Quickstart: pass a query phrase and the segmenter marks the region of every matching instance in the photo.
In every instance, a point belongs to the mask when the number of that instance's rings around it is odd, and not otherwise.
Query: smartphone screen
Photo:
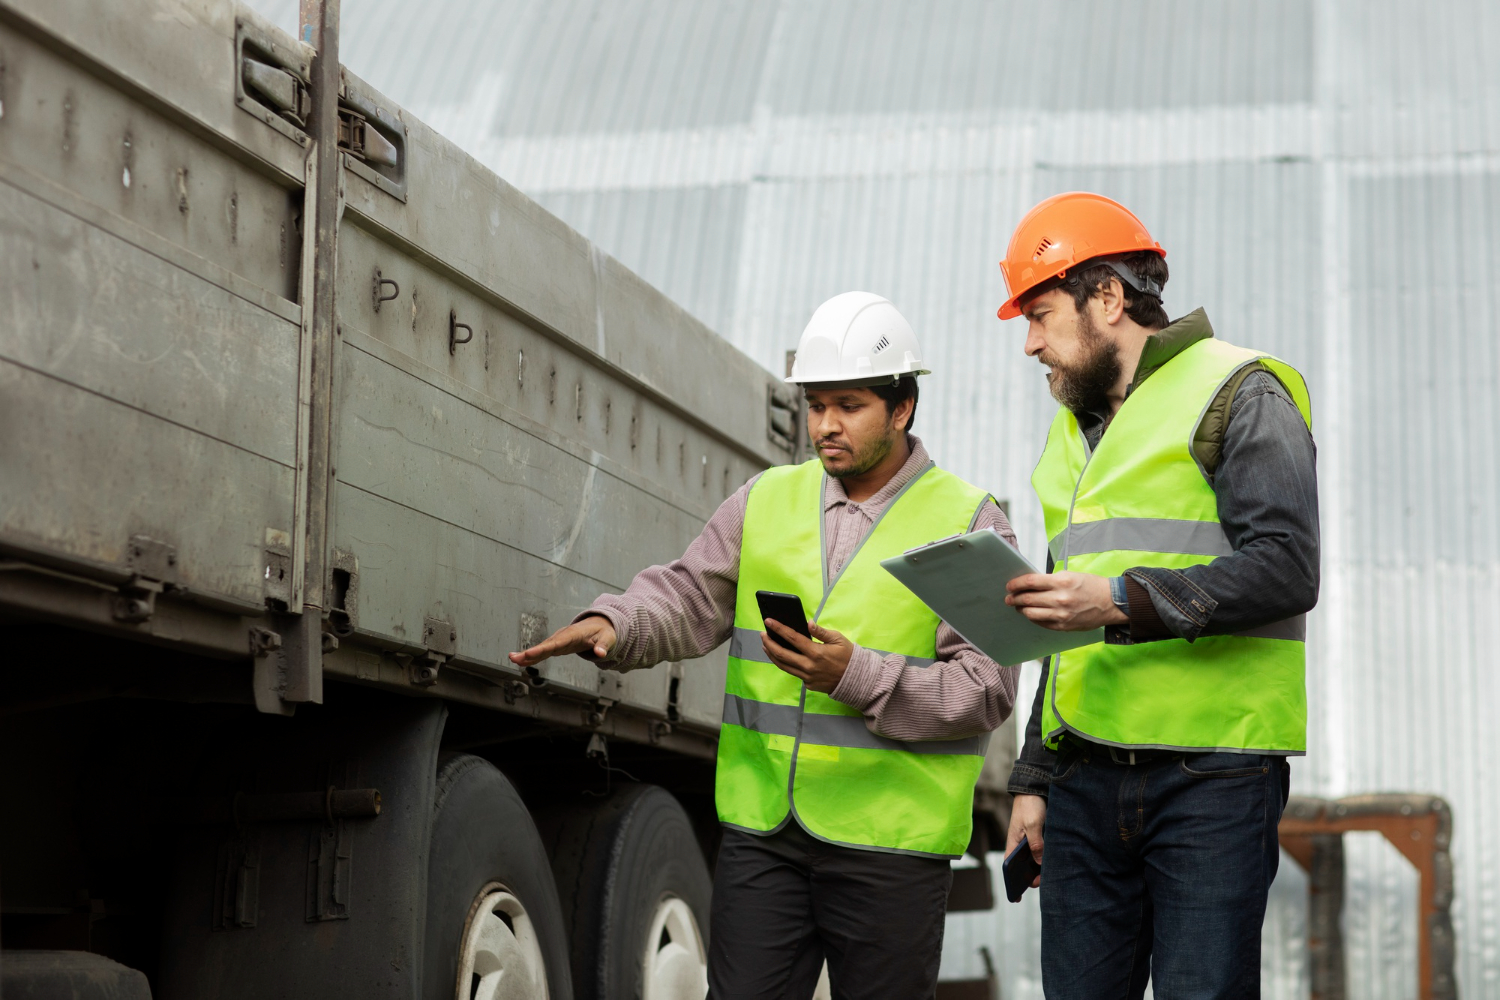
[[[772,619],[810,639],[806,615],[800,599],[797,595],[761,590],[756,592],[757,603],[763,619]],[[767,632],[772,642],[777,642],[777,636],[767,628]]]

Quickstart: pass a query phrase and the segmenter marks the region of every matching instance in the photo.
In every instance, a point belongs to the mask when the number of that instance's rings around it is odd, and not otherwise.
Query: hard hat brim
[[[894,383],[907,376],[918,376],[932,374],[930,369],[915,369],[915,370],[843,380],[813,379],[800,379],[790,375],[782,380],[787,384],[806,386],[818,386],[858,388]]]

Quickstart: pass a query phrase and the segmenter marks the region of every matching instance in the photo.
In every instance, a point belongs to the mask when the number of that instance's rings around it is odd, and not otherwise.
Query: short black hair
[[[912,409],[905,430],[910,432],[914,423],[916,408],[919,392],[917,378],[913,375],[905,375],[894,381],[867,387],[884,401],[889,415],[905,400],[910,399],[912,403]]]

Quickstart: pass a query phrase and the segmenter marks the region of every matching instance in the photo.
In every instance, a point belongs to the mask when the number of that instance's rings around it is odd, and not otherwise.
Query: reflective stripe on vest
[[[747,501],[717,769],[716,800],[722,822],[754,832],[773,832],[791,817],[819,839],[861,848],[949,857],[961,855],[969,841],[973,793],[988,739],[903,742],[871,734],[862,713],[806,686],[770,662],[761,643],[763,628],[754,594],[759,589],[797,594],[815,621],[882,655],[905,655],[908,669],[925,669],[935,661],[938,618],[878,564],[881,558],[967,530],[987,494],[930,465],[887,505],[841,572],[829,579],[823,535],[823,470],[816,460],[799,466],[772,468],[755,481]]]
[[[1179,568],[1202,564],[1234,552],[1217,515],[1217,497],[1191,449],[1198,424],[1223,385],[1244,366],[1260,361],[1280,379],[1310,427],[1310,403],[1301,374],[1278,359],[1207,338],[1189,346],[1130,393],[1095,450],[1091,452],[1073,414],[1060,408],[1032,480],[1042,506],[1055,568],[1113,576],[1137,566]],[[1097,742],[1124,747],[1252,751],[1292,754],[1305,750],[1305,615],[1234,634],[1126,645],[1095,644],[1052,657],[1043,712],[1043,730],[1052,745],[1067,730]]]

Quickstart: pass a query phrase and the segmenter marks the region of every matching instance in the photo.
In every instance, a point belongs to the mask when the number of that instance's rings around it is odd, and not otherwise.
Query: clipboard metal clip
[[[965,533],[962,532],[906,550],[902,555],[913,556],[926,550],[957,539],[962,539]],[[959,542],[961,547],[963,542]]]

